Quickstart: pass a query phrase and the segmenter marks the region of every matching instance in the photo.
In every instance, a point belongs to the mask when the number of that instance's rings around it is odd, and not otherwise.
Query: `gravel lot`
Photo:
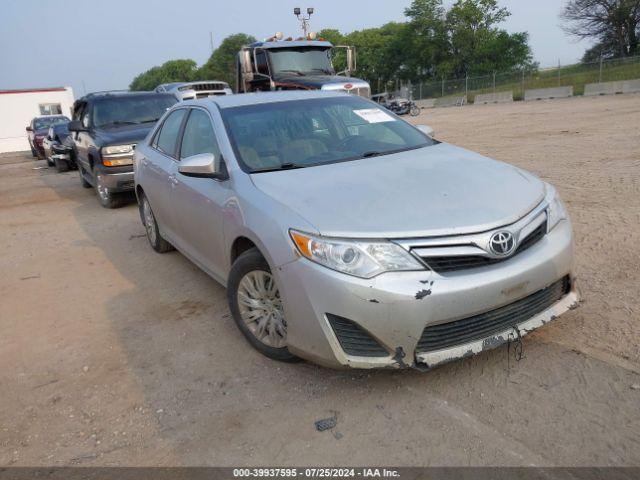
[[[413,121],[432,124],[439,138],[528,169],[557,185],[572,215],[577,238],[578,272],[585,301],[581,307],[524,339],[525,358],[517,364],[502,348],[424,373],[413,371],[333,371],[307,364],[279,364],[264,358],[249,347],[230,319],[223,289],[178,253],[160,256],[149,248],[134,204],[113,212],[100,208],[92,190],[81,189],[77,172],[60,174],[25,155],[3,155],[0,164],[0,466],[121,465],[556,465],[640,465],[640,274],[640,95],[431,110]],[[336,414],[338,426],[331,431],[316,432],[313,421]]]

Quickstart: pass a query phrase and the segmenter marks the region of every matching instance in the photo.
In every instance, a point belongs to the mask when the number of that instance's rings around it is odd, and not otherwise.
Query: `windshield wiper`
[[[328,75],[332,75],[333,73],[331,70],[322,68],[314,68],[310,70],[313,71],[318,71]]]
[[[361,157],[364,158],[369,158],[384,155],[391,152],[370,151],[363,153]]]
[[[277,171],[284,170],[296,169],[305,168],[306,166],[289,162],[280,165],[276,167],[252,170],[251,173],[261,173]]]
[[[300,76],[305,76],[305,73],[301,71],[297,70],[287,69],[283,70],[280,70],[280,72],[289,72],[294,73]]]
[[[128,121],[112,121],[114,122],[109,122],[101,125],[101,127],[113,126],[124,125],[133,125],[138,124],[138,122]]]
[[[158,121],[160,117],[157,118],[145,120],[142,120],[138,122],[134,122],[137,123],[142,124],[147,123],[156,122]]]

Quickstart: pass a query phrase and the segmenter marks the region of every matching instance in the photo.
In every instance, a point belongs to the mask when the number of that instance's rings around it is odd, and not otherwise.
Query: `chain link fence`
[[[451,79],[444,78],[440,80],[425,82],[390,82],[386,85],[388,90],[395,90],[399,92],[409,92],[412,99],[417,100],[466,95],[468,101],[472,101],[478,94],[494,93],[512,90],[515,100],[523,100],[525,90],[566,86],[574,86],[574,95],[583,95],[585,84],[627,80],[640,79],[640,56],[589,63],[584,63],[540,69],[536,71],[515,71],[504,73],[495,73],[490,75]],[[377,85],[382,86],[378,80]]]

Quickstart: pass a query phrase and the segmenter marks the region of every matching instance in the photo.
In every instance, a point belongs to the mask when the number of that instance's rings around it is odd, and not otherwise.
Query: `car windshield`
[[[47,117],[39,118],[34,121],[34,129],[37,130],[47,129],[52,125],[60,123],[65,123],[69,122],[69,118],[62,116],[58,116],[56,117]]]
[[[315,74],[334,74],[331,59],[331,50],[326,48],[322,49],[316,48],[297,48],[295,49],[274,49],[268,50],[272,69],[274,73]]]
[[[163,95],[125,96],[106,98],[102,99],[95,102],[92,115],[93,125],[97,128],[133,124],[155,123],[164,113],[168,109],[178,101],[171,95],[161,94]]]
[[[372,102],[358,97],[346,96],[261,104],[223,109],[222,114],[237,156],[244,170],[253,173],[293,168],[301,168],[343,161],[374,157],[429,146],[437,143],[409,124]]]

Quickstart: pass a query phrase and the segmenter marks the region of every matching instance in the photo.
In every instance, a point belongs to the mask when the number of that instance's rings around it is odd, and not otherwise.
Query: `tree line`
[[[406,22],[391,22],[381,26],[347,33],[332,29],[321,30],[318,35],[336,45],[354,45],[358,53],[358,77],[368,80],[376,90],[379,84],[383,89],[390,83],[398,80],[418,82],[444,78],[460,78],[521,70],[535,71],[538,66],[533,59],[527,32],[510,33],[499,26],[511,15],[508,9],[498,6],[498,0],[456,0],[450,8],[446,8],[442,0],[414,0],[405,11]],[[640,0],[569,0],[561,16],[567,33],[581,39],[585,38],[595,40],[595,45],[586,51],[583,61],[587,62],[599,58],[616,58],[640,54],[638,39],[640,35]],[[254,42],[255,38],[247,34],[239,33],[226,37],[202,67],[190,59],[172,60],[148,70],[135,77],[130,86],[130,90],[151,90],[161,83],[201,80],[224,80],[234,87],[235,81],[236,55],[242,46]],[[344,60],[338,52],[335,59],[337,70]]]

